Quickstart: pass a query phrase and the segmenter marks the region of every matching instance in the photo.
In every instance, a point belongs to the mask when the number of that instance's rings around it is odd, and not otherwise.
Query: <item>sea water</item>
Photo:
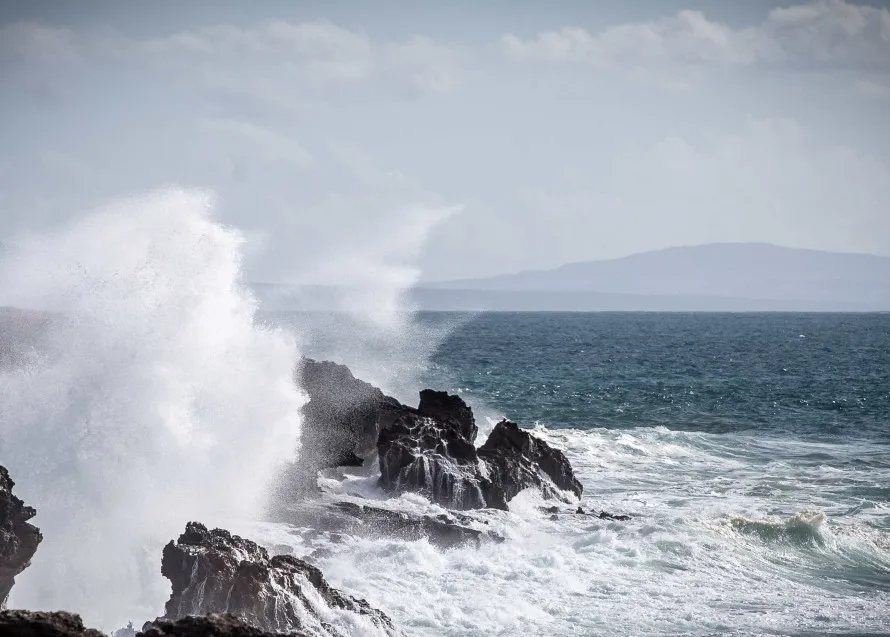
[[[386,365],[366,365],[368,376],[409,403],[416,388],[429,385],[461,394],[475,409],[483,437],[498,418],[511,417],[566,453],[585,488],[581,507],[632,515],[627,523],[564,514],[553,521],[536,494],[524,493],[511,503],[510,513],[488,513],[489,523],[506,535],[507,542],[440,552],[426,542],[347,537],[319,561],[329,580],[387,611],[410,635],[743,635],[890,634],[890,315],[772,314],[500,314],[472,316],[426,315],[416,321],[417,341],[435,344],[428,363],[387,378]],[[307,354],[357,363],[345,344],[318,337],[306,343]],[[306,548],[282,527],[257,529],[270,542],[290,542],[298,552]],[[419,496],[404,496],[394,505],[417,512],[438,510]],[[277,324],[330,324],[308,315],[274,315]],[[365,497],[374,497],[374,476],[364,478]]]
[[[214,221],[204,195],[174,190],[114,204],[46,234],[17,238],[0,263],[0,304],[38,312],[3,311],[0,347],[0,462],[9,468],[20,496],[36,508],[44,539],[31,567],[18,577],[10,602],[21,607],[73,610],[104,630],[161,615],[170,586],[160,575],[160,549],[192,520],[222,525],[276,548],[314,556],[331,583],[385,611],[409,635],[546,635],[887,634],[890,628],[890,315],[541,314],[399,315],[397,302],[370,314],[352,304],[333,316],[260,313],[241,275],[241,234]],[[500,532],[506,541],[441,551],[427,542],[348,536],[310,539],[297,528],[261,522],[266,489],[279,464],[298,454],[299,412],[306,396],[292,383],[294,363],[301,353],[349,364],[358,376],[411,404],[423,386],[458,392],[474,407],[482,439],[499,418],[509,417],[566,452],[585,488],[581,507],[633,516],[625,523],[568,514],[552,519],[535,493],[522,493],[510,503],[510,512],[480,511],[477,522]],[[325,497],[361,496],[417,513],[441,511],[417,494],[383,501],[373,465],[343,481],[323,477]],[[353,635],[373,629],[345,619]]]

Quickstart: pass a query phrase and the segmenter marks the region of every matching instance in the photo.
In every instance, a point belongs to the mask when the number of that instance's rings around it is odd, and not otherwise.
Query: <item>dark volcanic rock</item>
[[[166,606],[165,618],[175,620],[186,616],[213,613],[232,613],[251,625],[263,630],[278,631],[300,630],[322,637],[340,637],[344,634],[331,624],[331,615],[344,611],[361,615],[388,634],[398,635],[387,616],[369,606],[364,600],[352,598],[329,586],[317,568],[290,555],[269,556],[265,549],[250,541],[220,529],[209,530],[199,523],[190,522],[176,543],[170,542],[163,550],[162,574],[172,582],[172,595]],[[324,601],[323,606],[313,600],[317,597]]]
[[[487,507],[506,509],[506,499],[485,475],[485,466],[481,464],[472,439],[466,437],[465,432],[469,430],[475,435],[475,424],[466,420],[465,415],[470,410],[459,397],[447,396],[448,401],[458,408],[454,417],[437,408],[437,418],[417,414],[405,414],[388,428],[381,431],[378,444],[379,463],[381,473],[379,484],[386,491],[397,493],[409,491],[422,493],[432,501],[448,508],[462,510]],[[445,401],[439,399],[437,407],[441,408]],[[425,393],[428,398],[434,392]]]
[[[533,487],[541,489],[545,496],[564,499],[563,492],[569,492],[580,498],[583,488],[575,477],[572,467],[563,453],[509,421],[504,420],[496,425],[486,442],[479,450],[479,457],[488,465],[491,482],[504,493],[507,500],[511,499],[523,489]]]
[[[245,623],[240,619],[230,614],[210,614],[200,617],[194,616],[186,617],[175,621],[165,619],[161,619],[145,624],[141,632],[137,633],[137,637],[308,637],[307,633],[295,632],[274,632],[261,630]]]
[[[281,502],[289,503],[317,490],[317,474],[321,469],[345,466],[359,466],[375,453],[380,430],[388,426],[401,414],[414,411],[370,384],[355,378],[347,367],[335,363],[304,358],[298,366],[296,382],[308,393],[309,401],[304,407],[299,462],[290,467],[280,482],[279,490]]]
[[[79,615],[66,612],[36,612],[21,610],[7,610],[0,612],[0,634],[4,637],[106,637],[97,630],[85,628]]]
[[[459,510],[482,508],[508,509],[507,502],[524,488],[540,488],[546,497],[565,498],[565,491],[580,496],[581,487],[564,455],[507,420],[498,425],[481,450],[475,447],[477,428],[472,410],[460,397],[428,389],[421,391],[418,409],[403,405],[371,385],[355,378],[347,367],[333,363],[303,359],[299,369],[299,381],[311,398],[305,408],[300,459],[283,478],[279,501],[284,509],[302,495],[317,490],[317,477],[319,469],[360,464],[377,452],[380,471],[379,486],[389,493],[418,492],[444,507]]]
[[[435,516],[414,514],[348,501],[340,501],[329,505],[321,504],[302,506],[291,521],[297,524],[308,526],[316,530],[327,532],[331,541],[336,541],[335,535],[346,534],[368,537],[380,537],[397,538],[410,541],[426,538],[431,544],[445,549],[467,544],[477,546],[486,541],[500,542],[505,539],[495,531],[476,529],[469,525],[486,523],[452,512]]]
[[[14,483],[5,467],[0,466],[0,609],[4,608],[15,577],[27,567],[39,544],[43,539],[39,529],[27,522],[37,514],[32,507],[26,506],[22,500],[12,494]]]
[[[447,394],[446,392],[427,389],[420,391],[420,400],[418,411],[420,415],[433,419],[442,424],[445,429],[458,431],[464,438],[472,443],[476,438],[478,431],[472,411],[460,397]]]

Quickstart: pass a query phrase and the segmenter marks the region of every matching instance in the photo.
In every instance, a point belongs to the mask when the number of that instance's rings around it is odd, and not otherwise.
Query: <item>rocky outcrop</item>
[[[14,578],[26,568],[43,538],[38,528],[27,522],[36,515],[35,509],[25,505],[23,501],[11,493],[14,483],[5,467],[0,466],[0,609],[5,608],[7,599],[14,582]]]
[[[465,436],[466,422],[459,418],[435,418],[418,414],[405,414],[390,427],[381,431],[378,444],[380,475],[379,484],[384,490],[394,493],[421,492],[431,500],[447,508],[462,510],[488,507],[507,509],[506,500],[485,475],[486,468],[480,461],[473,441]],[[464,402],[455,396],[456,400],[466,409]]]
[[[375,454],[380,430],[386,428],[402,414],[414,411],[370,384],[355,378],[347,367],[336,363],[303,358],[297,368],[296,381],[308,393],[309,401],[304,407],[299,461],[288,468],[278,484],[279,503],[290,503],[317,491],[317,473],[322,469],[345,466],[358,466]]]
[[[0,634],[4,637],[105,637],[105,635],[97,630],[85,628],[79,615],[66,612],[36,612],[21,610],[7,610],[0,612]]]
[[[232,613],[258,629],[273,631],[303,631],[317,637],[346,637],[338,627],[338,617],[347,612],[361,616],[382,634],[398,635],[389,618],[381,612],[370,607],[364,600],[352,598],[330,587],[317,568],[290,555],[269,556],[266,550],[253,542],[220,529],[209,530],[200,523],[190,522],[176,543],[171,541],[163,550],[162,573],[172,583],[172,595],[166,606],[165,619],[176,620],[187,616],[211,613]]]
[[[341,501],[332,503],[304,503],[288,522],[304,527],[303,540],[310,547],[316,538],[331,540],[343,535],[395,538],[409,541],[425,539],[435,546],[445,549],[463,545],[479,546],[484,542],[503,542],[503,536],[486,527],[488,522],[453,512],[431,515],[426,515],[393,510],[367,503]]]
[[[580,498],[583,488],[579,481],[575,478],[573,469],[564,454],[510,421],[504,420],[496,425],[486,441],[479,450],[479,457],[487,464],[491,481],[510,500],[523,489],[533,487],[540,489],[546,497],[561,498],[565,492],[571,493]]]
[[[195,616],[186,617],[175,621],[164,619],[160,619],[146,624],[141,632],[137,633],[137,637],[309,637],[306,633],[298,632],[275,632],[262,630],[247,624],[232,614],[209,614],[201,617]]]
[[[564,455],[533,435],[506,421],[498,424],[484,445],[477,450],[475,443],[478,431],[472,410],[460,397],[428,389],[421,391],[417,409],[402,404],[371,385],[355,378],[347,367],[333,363],[303,359],[299,369],[299,381],[310,397],[305,409],[300,460],[283,481],[283,503],[293,503],[299,496],[317,488],[317,473],[322,468],[357,465],[377,453],[380,472],[379,485],[389,493],[418,492],[446,508],[460,510],[484,508],[507,509],[509,500],[525,488],[537,488],[548,498],[566,499],[581,495],[582,488]]]
[[[421,492],[434,501],[448,508],[463,510],[487,507],[507,510],[509,501],[525,488],[538,488],[546,498],[567,499],[567,493],[580,498],[583,489],[564,454],[515,424],[506,420],[496,425],[484,445],[477,450],[474,444],[476,428],[470,408],[457,396],[425,390],[421,393],[421,406],[416,414],[406,414],[385,430],[381,431],[378,446],[381,475],[380,484],[385,490],[397,493],[408,491]],[[425,403],[434,404],[434,408],[424,408]]]
[[[249,625],[240,619],[230,614],[209,614],[205,616],[186,617],[175,621],[162,619],[146,623],[139,632],[129,629],[122,629],[137,637],[311,637],[305,633],[265,631]],[[35,612],[18,610],[0,611],[0,634],[4,637],[106,637],[99,630],[85,628],[79,615],[66,612]],[[123,631],[114,632],[112,637],[122,637]]]

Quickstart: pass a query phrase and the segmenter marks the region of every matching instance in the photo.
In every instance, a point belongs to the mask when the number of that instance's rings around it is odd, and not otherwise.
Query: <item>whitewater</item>
[[[192,520],[230,529],[271,548],[313,557],[331,584],[388,613],[407,635],[785,635],[890,633],[890,507],[886,494],[890,471],[886,441],[866,436],[816,441],[754,431],[707,432],[683,425],[602,427],[595,417],[566,408],[536,423],[495,407],[500,389],[466,394],[483,431],[504,415],[516,418],[567,455],[585,489],[580,507],[632,515],[627,523],[544,511],[550,504],[527,492],[512,500],[509,512],[483,511],[472,514],[507,540],[442,551],[427,542],[312,533],[310,529],[263,521],[267,488],[282,463],[299,456],[300,410],[306,398],[293,381],[294,364],[301,353],[334,358],[407,403],[414,404],[432,354],[453,330],[473,328],[468,316],[424,326],[409,315],[393,322],[375,313],[365,322],[354,307],[350,321],[307,324],[305,316],[262,316],[242,277],[242,234],[213,220],[208,195],[175,189],[118,202],[52,232],[18,238],[0,267],[0,305],[42,312],[0,367],[0,460],[15,478],[18,495],[36,508],[45,540],[12,591],[11,606],[79,611],[88,623],[108,630],[160,615],[170,587],[160,574],[160,549]],[[324,499],[378,499],[381,505],[418,513],[443,511],[416,494],[385,500],[372,467],[322,476]],[[501,354],[509,359],[534,358],[528,368],[565,378],[590,375],[532,340],[525,349],[506,347]],[[461,355],[484,371],[492,353],[477,348]]]

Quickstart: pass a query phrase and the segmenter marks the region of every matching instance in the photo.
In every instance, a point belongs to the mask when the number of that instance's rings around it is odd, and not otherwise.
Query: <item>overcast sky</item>
[[[668,246],[723,241],[767,241],[789,246],[890,255],[890,11],[887,4],[830,0],[784,5],[755,1],[513,2],[178,2],[4,0],[0,6],[0,236],[51,227],[110,199],[174,183],[212,189],[218,196],[218,218],[245,231],[249,279],[275,281],[323,280],[334,262],[384,262],[417,267],[425,280],[477,276],[618,256]]]

